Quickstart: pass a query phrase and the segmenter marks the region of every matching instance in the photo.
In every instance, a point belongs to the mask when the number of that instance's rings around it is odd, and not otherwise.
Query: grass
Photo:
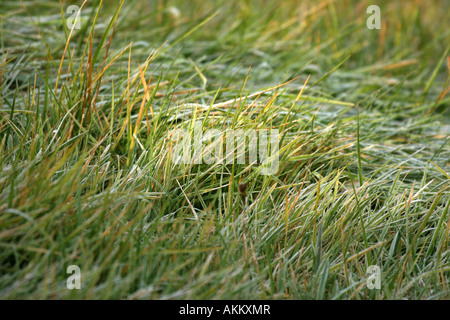
[[[381,1],[381,30],[366,28],[368,1],[249,1],[125,1],[87,1],[80,13],[81,29],[67,29],[67,6],[83,2],[28,1],[1,1],[0,20],[0,299],[443,299],[450,299],[450,214],[450,122],[449,73],[450,13],[448,1]],[[170,135],[176,127],[192,131],[194,121],[202,121],[203,129],[280,129],[280,170],[273,176],[259,175],[258,166],[246,164],[174,164]],[[81,267],[82,290],[67,290],[68,265]],[[381,268],[381,290],[368,290],[366,271],[372,264]],[[245,205],[239,190],[239,183],[247,183]]]

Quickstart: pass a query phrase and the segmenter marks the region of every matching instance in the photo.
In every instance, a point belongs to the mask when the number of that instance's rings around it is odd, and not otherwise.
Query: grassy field
[[[372,1],[337,0],[305,1],[198,0],[110,1],[61,1],[13,0],[0,2],[0,299],[450,299],[450,100],[449,89],[450,3],[446,1],[376,1],[381,10],[381,29],[369,29],[365,23],[371,15],[365,11]],[[181,128],[192,132],[196,121],[205,129],[280,130],[279,169],[274,175],[262,175],[257,164],[196,163],[176,164],[172,156],[174,129]],[[70,264],[81,268],[81,290],[69,290],[66,285]],[[369,266],[380,267],[381,289],[367,288]],[[80,6],[79,25],[75,23],[69,5]]]

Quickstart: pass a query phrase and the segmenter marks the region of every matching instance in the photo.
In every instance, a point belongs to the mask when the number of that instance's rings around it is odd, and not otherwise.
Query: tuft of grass
[[[379,31],[366,29],[368,1],[261,1],[125,1],[80,1],[80,29],[67,27],[69,2],[33,1],[2,1],[0,21],[0,298],[80,299],[450,299],[449,209],[450,205],[450,118],[448,45],[450,38],[448,1],[380,1],[382,27]],[[186,129],[194,138],[194,124],[200,120],[203,130],[280,129],[279,171],[273,176],[262,176],[256,164],[174,164],[171,136],[175,129]],[[82,275],[82,290],[66,289],[69,265],[79,265]],[[372,264],[381,268],[381,290],[367,289],[367,270]]]

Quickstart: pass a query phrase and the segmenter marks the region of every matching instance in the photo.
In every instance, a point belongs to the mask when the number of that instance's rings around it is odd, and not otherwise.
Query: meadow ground
[[[0,1],[0,298],[78,299],[450,299],[449,231],[450,227],[450,114],[449,77],[450,13],[448,1],[376,1],[380,9],[380,29],[367,28],[369,1],[340,0],[306,1],[197,0],[111,1]],[[264,176],[258,163],[174,163],[171,133],[179,127],[192,134],[195,122],[204,130],[280,130],[278,171]],[[81,290],[67,289],[68,266],[81,268]],[[380,289],[370,289],[367,282],[371,266],[379,267]],[[79,24],[74,21],[77,11],[68,6],[79,6]]]

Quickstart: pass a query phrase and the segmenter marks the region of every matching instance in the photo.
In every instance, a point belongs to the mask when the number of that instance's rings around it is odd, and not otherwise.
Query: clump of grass
[[[147,299],[274,299],[445,299],[450,297],[449,229],[450,183],[449,105],[448,30],[449,10],[441,10],[447,1],[382,3],[382,30],[366,29],[366,1],[282,1],[267,1],[264,6],[255,1],[156,1],[151,3],[100,1],[86,2],[80,14],[81,28],[70,30],[66,25],[68,3],[32,2],[4,2],[0,21],[0,297],[52,299],[94,298]],[[204,129],[280,129],[280,170],[273,176],[258,175],[257,166],[246,164],[175,164],[171,156],[170,133],[178,127],[191,131],[195,122],[200,120]],[[66,289],[67,266],[78,265],[82,273],[82,290]],[[366,269],[372,264],[381,267],[381,290],[368,290]]]

